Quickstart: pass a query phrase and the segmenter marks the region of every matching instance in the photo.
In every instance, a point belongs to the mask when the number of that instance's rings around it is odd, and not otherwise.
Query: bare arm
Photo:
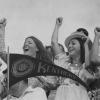
[[[7,88],[4,87],[3,82],[0,81],[0,100],[3,100],[3,97],[4,99],[7,95]]]
[[[6,63],[7,61],[7,55],[5,51],[5,30],[6,24],[6,20],[7,19],[3,18],[1,19],[0,20],[0,56]]]
[[[2,100],[2,98],[3,86],[1,83],[1,80],[0,83],[0,100]]]
[[[54,54],[56,55],[62,52],[62,51],[59,46],[58,41],[58,35],[59,29],[62,24],[62,19],[63,21],[62,17],[60,17],[56,19],[56,22],[53,34],[52,33],[51,44],[53,48]]]
[[[98,28],[95,28],[94,33],[95,31],[95,38],[94,39],[92,48],[90,58],[91,62],[95,63],[96,65],[100,65],[100,58],[99,53],[100,41],[99,43],[100,37],[100,27],[96,27]]]
[[[88,37],[84,45],[85,49],[85,65],[88,66],[90,65],[90,51],[88,46],[90,39]]]
[[[6,20],[7,19],[4,18],[0,19],[0,52],[6,51],[5,50],[5,32]]]

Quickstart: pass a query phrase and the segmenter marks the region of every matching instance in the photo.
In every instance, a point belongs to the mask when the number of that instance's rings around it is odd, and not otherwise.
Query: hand
[[[0,28],[3,27],[7,26],[6,25],[6,18],[2,18],[1,20],[0,18]]]
[[[84,42],[85,40],[84,46],[88,46],[90,39],[87,37],[88,38],[84,38]]]
[[[5,83],[0,81],[0,100],[3,100],[1,99],[7,96],[7,87],[5,87]]]
[[[0,80],[0,95],[1,95],[4,89],[2,84]]]
[[[56,20],[56,26],[60,27],[62,24],[63,18],[62,17],[58,17]]]
[[[99,37],[100,37],[100,27],[96,27],[94,30],[95,35]]]

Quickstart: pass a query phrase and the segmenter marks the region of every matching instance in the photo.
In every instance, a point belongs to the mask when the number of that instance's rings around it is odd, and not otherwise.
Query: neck
[[[31,56],[35,58],[36,58],[36,54],[35,54],[33,55]]]
[[[36,58],[36,53],[32,53],[34,54],[29,54],[29,56],[32,56],[30,57]]]
[[[26,55],[36,58],[36,53],[28,52],[24,52],[24,55]]]
[[[72,57],[72,64],[81,64],[80,60],[80,56],[76,56],[78,57]]]

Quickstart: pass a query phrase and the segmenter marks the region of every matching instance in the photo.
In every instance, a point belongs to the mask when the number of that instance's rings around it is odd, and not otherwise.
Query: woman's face
[[[36,57],[36,52],[38,51],[37,47],[35,43],[31,38],[27,38],[24,43],[24,45],[23,50],[25,55],[30,55],[28,56]]]
[[[72,56],[76,57],[74,56],[79,56],[80,54],[80,44],[78,40],[76,39],[72,39],[69,43],[68,48],[69,56],[74,57]]]

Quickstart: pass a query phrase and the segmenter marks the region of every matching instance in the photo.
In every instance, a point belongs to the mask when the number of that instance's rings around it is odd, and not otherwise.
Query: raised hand
[[[3,90],[3,86],[0,80],[0,96],[2,94]]]
[[[1,20],[0,18],[0,28],[7,26],[6,25],[6,18],[2,18]]]
[[[94,30],[95,35],[99,37],[100,37],[100,27],[96,27]]]
[[[90,63],[90,53],[89,48],[90,44],[90,40],[87,36],[87,40],[86,38],[84,45],[85,49],[85,62],[86,68]]]
[[[86,37],[88,38],[84,38],[85,43],[84,44],[84,45],[88,45],[90,41],[90,38]]]
[[[56,20],[56,26],[59,27],[62,25],[63,18],[62,17],[58,17]]]

